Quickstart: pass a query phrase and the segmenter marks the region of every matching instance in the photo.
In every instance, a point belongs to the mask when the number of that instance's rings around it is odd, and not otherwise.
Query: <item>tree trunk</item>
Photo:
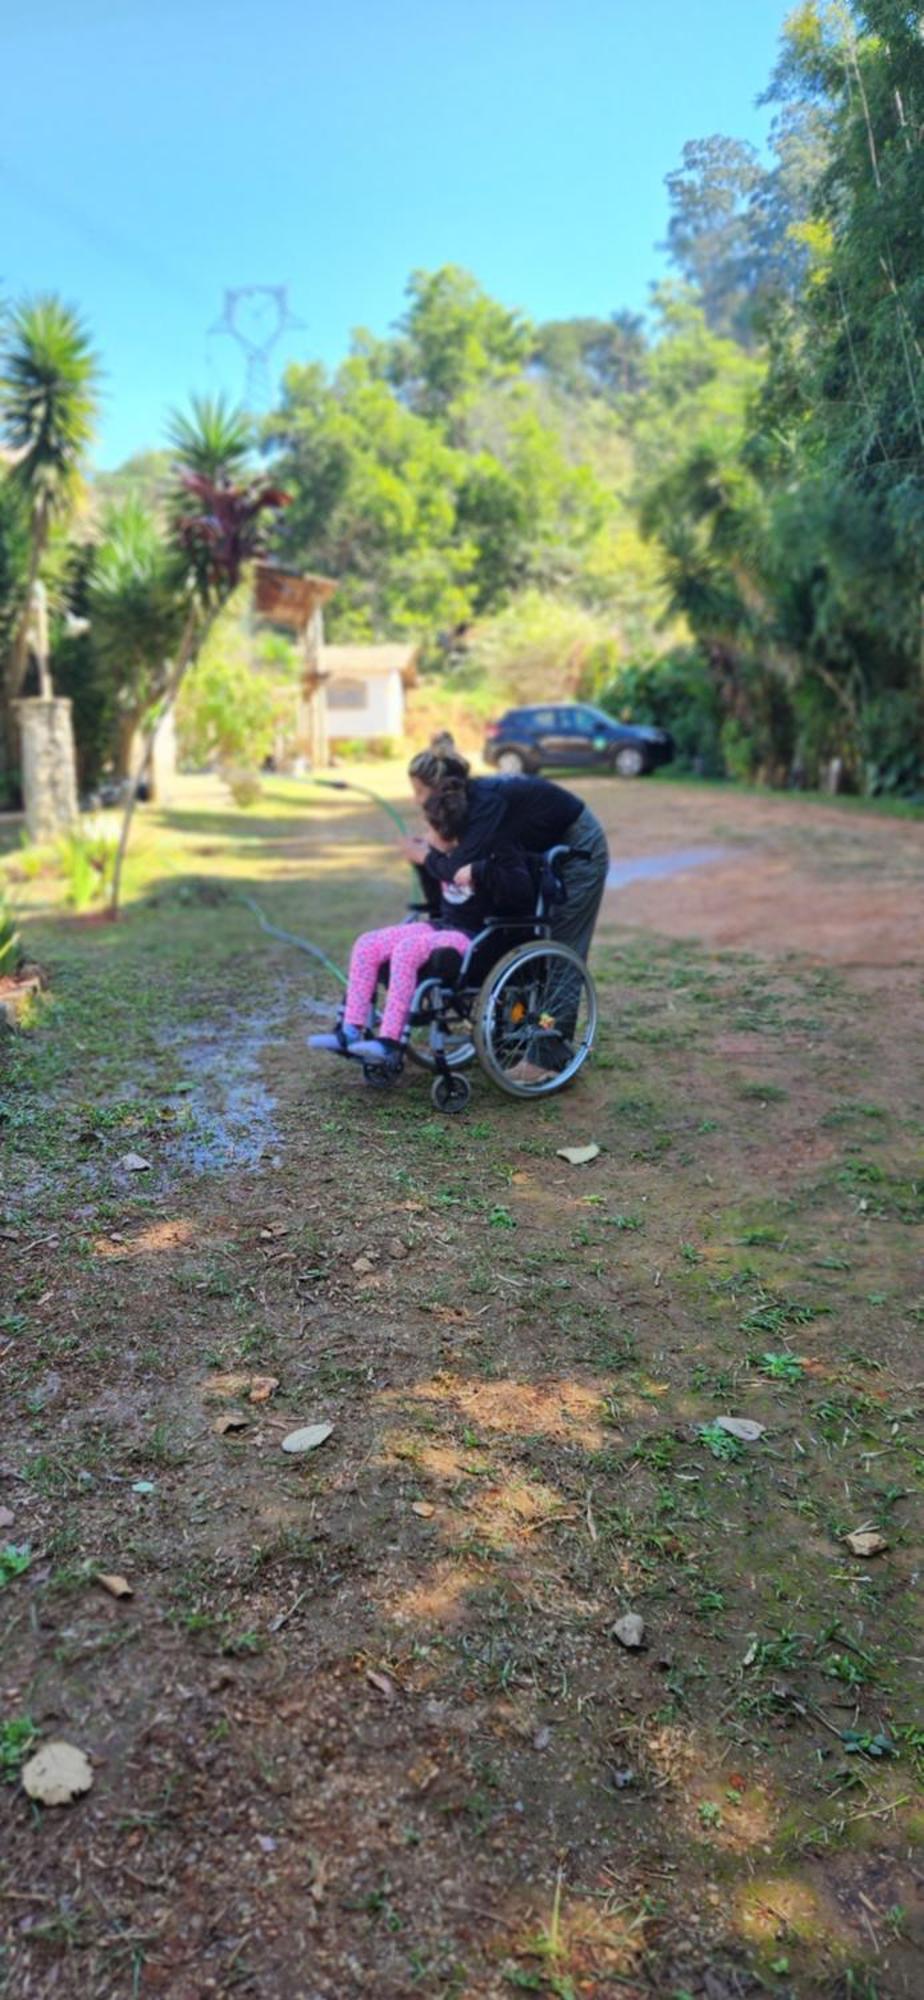
[[[43,502],[34,514],[29,566],[24,605],[13,635],[10,651],[6,687],[6,699],[9,707],[19,697],[28,672],[29,658],[29,629],[33,612],[33,592],[39,576],[40,567],[47,543],[49,522],[47,507]]]
[[[118,781],[126,780],[130,776],[133,743],[144,711],[140,706],[128,711],[121,711],[118,717],[116,729],[115,764],[115,776]]]
[[[172,711],[185,675],[202,646],[223,604],[208,614],[201,630],[197,631],[197,608],[191,608],[181,642],[177,661],[170,675],[154,721],[145,731],[142,753],[129,785],[114,867],[108,914],[113,921],[118,916],[122,874],[139,787],[144,784],[150,773],[157,730],[165,715]]]
[[[21,768],[20,728],[15,705],[21,694],[29,668],[29,631],[32,615],[32,598],[47,540],[48,530],[47,508],[42,507],[34,514],[28,573],[22,610],[13,632],[3,679],[0,723],[6,772],[10,776]]]

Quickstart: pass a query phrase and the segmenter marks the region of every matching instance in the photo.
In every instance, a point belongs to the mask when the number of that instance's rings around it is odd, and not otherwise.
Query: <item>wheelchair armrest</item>
[[[460,967],[460,980],[464,980],[477,949],[499,931],[508,932],[520,929],[536,934],[538,921],[534,916],[520,919],[487,919],[483,928],[471,938]]]

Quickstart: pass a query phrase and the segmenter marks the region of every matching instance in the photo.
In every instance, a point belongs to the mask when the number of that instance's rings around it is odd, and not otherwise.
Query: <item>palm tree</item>
[[[24,302],[8,314],[0,344],[0,432],[14,461],[8,477],[21,494],[27,507],[30,543],[24,602],[13,632],[6,683],[8,704],[20,693],[28,665],[28,633],[33,588],[38,579],[54,519],[68,513],[75,496],[81,466],[91,441],[96,413],[99,364],[79,316],[54,295],[48,294]]]

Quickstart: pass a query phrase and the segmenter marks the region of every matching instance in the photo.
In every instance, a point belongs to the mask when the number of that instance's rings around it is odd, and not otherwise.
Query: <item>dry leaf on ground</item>
[[[233,1434],[238,1434],[250,1429],[250,1420],[243,1412],[235,1411],[221,1413],[214,1421],[213,1429],[218,1435]]]
[[[279,1386],[278,1378],[267,1376],[254,1376],[252,1379],[248,1399],[251,1404],[258,1404],[268,1400]]]
[[[753,1420],[721,1416],[715,1419],[716,1428],[744,1442],[757,1442],[765,1433],[765,1426]]]
[[[388,1700],[392,1700],[396,1693],[396,1685],[387,1675],[368,1668],[366,1675],[367,1682]]]
[[[133,1589],[124,1576],[116,1573],[100,1573],[95,1576],[95,1581],[112,1596],[116,1598],[131,1598],[134,1594]]]
[[[134,1152],[128,1152],[120,1157],[117,1163],[120,1168],[127,1172],[143,1172],[150,1171],[150,1162],[140,1155]]]
[[[580,1165],[587,1164],[600,1155],[601,1148],[595,1142],[582,1146],[568,1146],[557,1149],[556,1156],[563,1159],[573,1165]]]
[[[268,1400],[279,1386],[278,1378],[241,1371],[224,1371],[207,1376],[201,1386],[201,1392],[205,1398],[220,1400],[246,1396],[251,1403],[258,1403]]]
[[[22,1770],[22,1781],[25,1790],[30,1797],[46,1805],[64,1805],[90,1789],[93,1783],[93,1773],[87,1757],[79,1748],[62,1741],[53,1741],[46,1744],[27,1761]]]

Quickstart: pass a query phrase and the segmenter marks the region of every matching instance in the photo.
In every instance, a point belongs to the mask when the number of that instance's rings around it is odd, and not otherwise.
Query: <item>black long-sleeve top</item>
[[[450,881],[438,884],[425,868],[418,870],[431,921],[439,926],[460,930],[470,937],[476,935],[490,918],[513,921],[534,915],[537,895],[537,864],[533,863],[523,848],[504,843],[472,863],[473,888],[468,892],[456,890]],[[458,848],[450,855],[438,858],[452,861],[454,869],[463,865],[457,859]]]
[[[583,810],[583,801],[576,795],[553,782],[539,777],[513,777],[505,778],[473,778],[466,785],[469,809],[465,830],[459,843],[449,855],[430,848],[424,868],[439,882],[450,881],[457,870],[468,863],[478,861],[500,846],[519,846],[532,854],[542,853],[559,842]]]

